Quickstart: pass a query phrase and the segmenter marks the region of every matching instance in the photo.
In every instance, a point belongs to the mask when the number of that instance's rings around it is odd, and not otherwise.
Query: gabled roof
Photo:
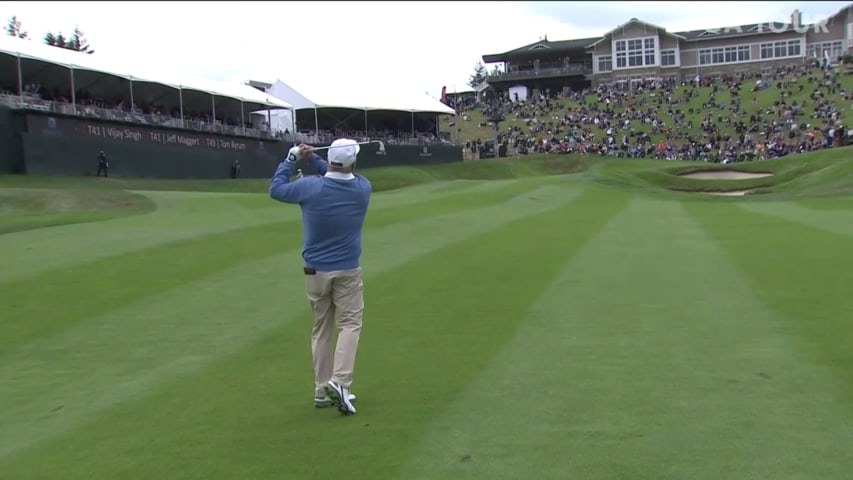
[[[599,37],[576,39],[572,40],[552,41],[547,40],[547,38],[503,53],[483,55],[483,59],[484,63],[492,63],[504,61],[505,58],[515,56],[533,51],[552,51],[557,52],[577,50],[584,50],[589,43],[598,39]]]
[[[604,34],[604,35],[588,45],[587,48],[591,48],[600,43],[618,31],[632,25],[642,25],[658,31],[667,35],[681,39],[685,38],[678,34],[669,32],[663,27],[646,22],[641,21],[635,18],[631,18],[628,22],[619,26]]]
[[[756,35],[763,33],[767,33],[771,31],[768,25],[773,24],[775,28],[780,31],[789,29],[793,31],[794,24],[777,22],[766,22],[758,24],[750,24],[710,29],[696,30],[679,32],[680,36],[689,41],[696,41],[724,39]]]
[[[710,29],[686,31],[678,33],[689,41],[696,41],[724,39],[755,35],[772,31],[795,31],[795,27],[792,23],[784,22],[765,22],[759,23],[741,25]],[[848,4],[837,12],[826,19],[826,21],[831,21],[838,17],[852,7],[853,4]],[[803,25],[803,28],[812,28],[815,24]],[[772,29],[769,25],[773,25]]]
[[[293,106],[294,110],[329,108],[349,109],[366,111],[381,110],[401,111],[416,113],[434,113],[455,115],[455,110],[445,105],[439,101],[425,94],[409,93],[396,93],[381,89],[367,91],[359,89],[320,89],[315,87],[297,90],[279,79],[274,82],[266,92],[271,96],[282,100]]]

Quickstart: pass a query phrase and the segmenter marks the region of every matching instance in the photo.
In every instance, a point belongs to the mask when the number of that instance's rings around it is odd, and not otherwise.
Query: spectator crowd
[[[534,98],[518,101],[505,94],[476,105],[485,119],[497,125],[497,143],[505,146],[510,154],[547,153],[570,153],[675,160],[700,160],[726,163],[770,158],[847,145],[848,128],[843,119],[847,104],[853,100],[853,92],[841,85],[838,68],[823,68],[811,65],[796,65],[769,72],[712,78],[697,78],[679,84],[661,81],[636,83],[632,86],[612,85],[572,92],[566,96],[542,92]],[[466,151],[475,155],[484,145],[480,139],[466,142]],[[767,103],[767,90],[772,90],[775,100]]]
[[[331,129],[302,129],[294,134],[288,130],[276,131],[270,129],[268,121],[264,120],[255,125],[247,121],[217,113],[214,119],[212,111],[191,111],[176,105],[168,105],[164,103],[141,105],[124,97],[108,99],[84,89],[77,90],[72,100],[71,90],[47,89],[35,82],[23,85],[22,94],[18,95],[16,86],[0,84],[0,104],[9,106],[112,121],[137,123],[153,126],[159,126],[258,138],[278,138],[287,141],[303,141],[309,143],[324,144],[341,137],[356,138],[364,140],[380,140],[392,144],[414,144],[451,143],[449,136],[428,132],[377,130],[367,131],[345,128]]]

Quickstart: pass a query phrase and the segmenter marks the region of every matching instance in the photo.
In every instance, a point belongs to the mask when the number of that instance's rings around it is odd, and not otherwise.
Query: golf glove
[[[288,151],[288,155],[287,156],[286,161],[293,163],[297,162],[299,160],[300,156],[300,150],[298,146],[294,146]]]

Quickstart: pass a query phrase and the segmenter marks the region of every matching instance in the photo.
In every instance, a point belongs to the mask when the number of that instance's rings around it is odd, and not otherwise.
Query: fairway
[[[312,319],[303,289],[300,209],[270,200],[264,181],[194,183],[0,177],[0,480],[172,479],[690,479],[850,479],[853,463],[853,177],[849,148],[739,166],[746,171],[774,173],[743,180],[689,178],[690,163],[552,158],[428,168],[365,170],[376,186],[364,231],[365,316],[353,387],[359,414],[345,418],[332,409],[314,409],[309,337]],[[742,189],[763,193],[733,198],[694,192]]]

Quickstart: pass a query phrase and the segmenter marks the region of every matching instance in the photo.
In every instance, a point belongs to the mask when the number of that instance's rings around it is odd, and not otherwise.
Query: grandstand
[[[251,112],[265,111],[270,118],[276,110],[293,108],[288,103],[247,86],[185,76],[167,72],[146,72],[139,66],[123,69],[109,64],[95,55],[87,55],[31,41],[4,35],[0,37],[0,105],[19,110],[56,113],[61,115],[166,127],[252,138],[273,138],[277,135],[269,128],[259,128],[251,122]]]
[[[301,138],[310,143],[325,143],[336,137],[345,136],[367,139],[381,139],[387,142],[401,144],[452,143],[450,138],[439,134],[439,118],[443,115],[455,115],[455,110],[424,94],[396,94],[387,91],[371,92],[362,90],[324,91],[302,88],[297,89],[280,80],[270,83],[249,80],[248,85],[292,105],[296,120],[295,125]],[[274,114],[272,119],[274,131],[286,132],[294,129],[291,112],[279,111]]]

